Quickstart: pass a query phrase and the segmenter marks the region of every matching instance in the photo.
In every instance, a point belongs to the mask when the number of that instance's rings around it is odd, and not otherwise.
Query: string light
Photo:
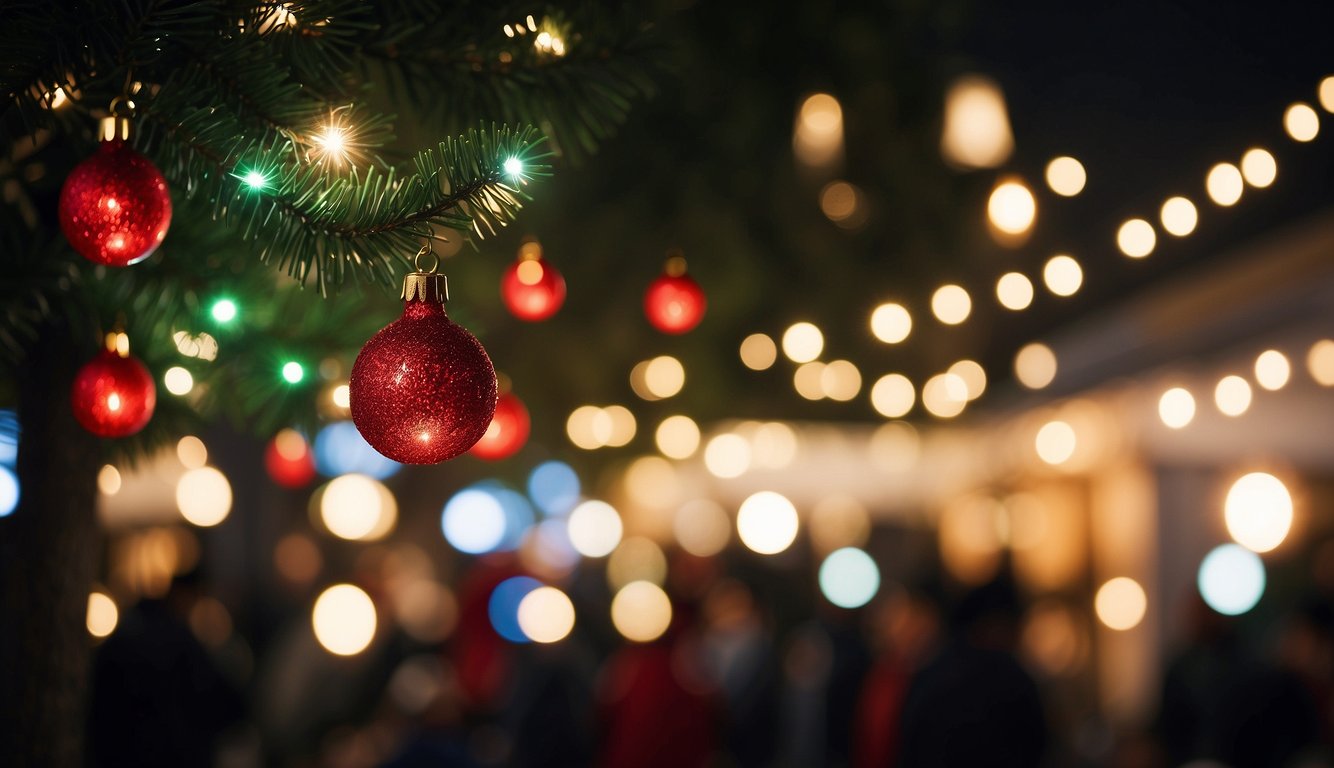
[[[1156,244],[1156,236],[1152,225],[1143,219],[1136,218],[1128,220],[1122,224],[1117,233],[1117,243],[1122,253],[1131,258],[1142,258],[1147,256],[1153,251]]]
[[[1057,359],[1050,347],[1038,342],[1033,342],[1020,349],[1015,358],[1014,368],[1017,378],[1023,386],[1035,390],[1046,388],[1054,379],[1057,372]]]
[[[907,414],[913,407],[916,397],[914,386],[908,378],[899,373],[892,373],[881,377],[874,384],[871,391],[871,401],[875,410],[887,418],[899,418]]]
[[[1244,378],[1234,375],[1229,375],[1220,380],[1215,389],[1215,403],[1221,413],[1233,417],[1242,415],[1248,410],[1252,400],[1252,391],[1250,385]]]
[[[952,284],[942,286],[933,294],[931,302],[932,310],[939,321],[948,325],[957,325],[964,322],[971,312],[971,298],[965,289],[960,286]]]
[[[742,341],[739,352],[743,365],[752,370],[765,370],[771,367],[776,362],[777,354],[777,347],[772,338],[762,333],[756,333],[748,336]]]
[[[1036,215],[1036,201],[1032,193],[1024,183],[1016,178],[1000,182],[993,190],[988,201],[987,212],[990,223],[1003,234],[1014,236],[1025,234],[1032,228]]]
[[[1272,154],[1261,148],[1252,148],[1243,155],[1241,162],[1241,171],[1245,181],[1252,186],[1258,188],[1267,188],[1275,181],[1277,172],[1276,160]]]
[[[985,371],[979,363],[965,359],[957,362],[950,366],[946,373],[957,377],[965,383],[966,400],[971,401],[976,400],[984,393],[987,381]]]
[[[267,176],[262,172],[256,169],[252,169],[239,176],[251,190],[260,191],[266,188],[269,184]]]
[[[999,302],[1003,307],[1015,311],[1022,310],[1030,306],[1034,296],[1034,289],[1031,281],[1021,273],[1015,272],[1010,272],[1003,275],[998,279],[996,287],[996,295]]]
[[[1014,142],[1003,93],[995,81],[982,75],[966,75],[954,80],[946,94],[941,146],[941,154],[948,163],[963,168],[994,168],[1004,163],[1013,152]]]
[[[1276,391],[1283,388],[1289,380],[1291,372],[1291,367],[1287,357],[1277,350],[1270,349],[1263,352],[1256,359],[1254,368],[1256,381],[1263,388],[1270,391]]]
[[[510,157],[505,160],[503,164],[503,169],[505,173],[511,177],[520,177],[524,171],[524,165],[521,159],[514,157]]]
[[[179,366],[173,366],[166,371],[163,378],[165,387],[172,395],[183,396],[191,392],[194,386],[193,376],[188,370]]]
[[[1244,181],[1241,171],[1235,166],[1229,163],[1219,163],[1210,170],[1206,178],[1206,189],[1211,199],[1219,206],[1229,207],[1237,203],[1241,198],[1244,187]]]
[[[1183,237],[1192,233],[1198,224],[1198,213],[1196,207],[1189,199],[1179,196],[1174,196],[1164,202],[1160,211],[1160,220],[1165,231],[1174,236]]]
[[[1082,285],[1083,275],[1081,267],[1075,259],[1067,255],[1057,255],[1046,261],[1043,272],[1043,279],[1048,289],[1057,296],[1066,297],[1074,295]]]
[[[1188,425],[1194,418],[1196,407],[1194,398],[1188,390],[1180,387],[1176,387],[1165,391],[1159,400],[1158,410],[1160,419],[1164,425],[1172,429],[1181,429]]]
[[[1066,463],[1073,455],[1077,445],[1076,433],[1071,425],[1066,422],[1057,420],[1049,422],[1039,429],[1035,439],[1035,446],[1037,454],[1042,461],[1050,465],[1056,466]]]
[[[912,318],[907,309],[900,304],[891,302],[878,305],[872,313],[870,320],[870,326],[873,334],[879,340],[888,344],[895,344],[903,341],[911,334],[912,324]]]
[[[1321,105],[1327,112],[1334,112],[1334,76],[1328,76],[1323,79],[1319,85],[1318,90],[1318,98]]]
[[[223,298],[214,302],[210,309],[210,313],[214,320],[220,323],[228,323],[235,319],[238,313],[238,308],[234,301],[228,298]]]
[[[303,379],[305,374],[304,368],[299,362],[293,361],[289,361],[284,363],[281,369],[281,374],[284,380],[290,384],[299,384]]]
[[[818,358],[823,350],[824,344],[823,334],[818,327],[808,322],[798,322],[789,327],[785,332],[782,338],[782,347],[785,355],[794,362],[799,363],[810,362]]]
[[[1302,102],[1296,102],[1288,107],[1284,114],[1283,122],[1285,130],[1294,141],[1305,143],[1314,140],[1318,135],[1320,126],[1318,113],[1309,105]]]
[[[1067,156],[1062,156],[1053,159],[1048,163],[1045,173],[1046,181],[1053,192],[1064,197],[1072,197],[1078,195],[1085,187],[1087,178],[1085,168],[1077,159]]]

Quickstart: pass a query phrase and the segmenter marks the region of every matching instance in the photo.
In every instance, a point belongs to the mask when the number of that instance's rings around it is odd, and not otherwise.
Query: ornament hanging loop
[[[129,139],[131,119],[135,110],[134,102],[125,94],[112,99],[108,109],[109,115],[101,120],[99,128],[99,140],[104,141],[125,141]]]
[[[414,258],[414,269],[419,273],[433,274],[437,273],[440,262],[440,258],[434,251],[432,242],[429,239],[419,250]],[[428,255],[433,259],[429,269],[423,271],[421,262],[422,258]]]

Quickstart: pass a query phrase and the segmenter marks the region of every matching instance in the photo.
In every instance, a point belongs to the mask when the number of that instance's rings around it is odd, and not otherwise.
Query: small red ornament
[[[402,297],[405,301],[404,314],[370,339],[358,354],[349,379],[350,408],[353,421],[368,443],[386,457],[408,464],[434,464],[456,457],[471,448],[488,429],[497,405],[497,381],[494,368],[484,348],[472,334],[450,320],[446,314],[447,286],[444,276],[432,272],[412,272],[405,279]]]
[[[270,442],[265,453],[265,466],[268,473],[275,483],[286,488],[303,488],[315,478],[316,470],[313,455],[305,438],[293,429],[283,429]]]
[[[82,367],[76,375],[71,392],[71,402],[74,415],[81,425],[89,432],[100,437],[112,438],[129,436],[141,430],[151,418],[156,404],[156,386],[151,374],[139,360],[129,355],[128,338],[123,332],[108,333],[106,348]]]
[[[127,145],[128,119],[113,116],[103,121],[102,142],[96,153],[73,169],[66,180],[60,194],[58,214],[61,227],[68,241],[84,257],[98,264],[121,267],[139,262],[151,255],[165,237],[171,220],[172,206],[165,179],[150,160]]]
[[[505,392],[499,396],[492,421],[480,439],[470,450],[471,454],[483,460],[495,461],[507,458],[516,453],[525,444],[530,433],[530,417],[524,404],[517,396],[510,392]]]
[[[531,322],[543,321],[554,315],[562,306],[566,296],[566,283],[560,272],[542,257],[542,248],[537,242],[529,242],[521,246],[518,259],[507,268],[501,279],[501,295],[509,311],[517,318]]]
[[[674,256],[668,259],[664,272],[649,285],[644,298],[644,308],[647,319],[657,330],[670,334],[683,334],[697,326],[705,314],[707,302],[704,292],[695,280],[686,274],[685,259],[679,256]]]

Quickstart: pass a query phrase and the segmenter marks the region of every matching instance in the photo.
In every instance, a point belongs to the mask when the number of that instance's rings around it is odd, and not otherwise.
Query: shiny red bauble
[[[501,295],[509,311],[519,319],[532,322],[546,320],[558,312],[566,297],[566,283],[561,273],[544,258],[519,258],[503,274],[501,282]]]
[[[403,315],[369,339],[354,362],[349,383],[351,417],[361,434],[378,452],[401,463],[432,464],[451,459],[467,451],[483,436],[490,424],[497,405],[497,381],[494,368],[484,348],[473,335],[449,319],[439,293],[408,284]],[[408,281],[418,277],[442,279],[434,275],[413,274]]]
[[[650,323],[661,332],[671,334],[684,334],[699,324],[705,313],[707,302],[704,292],[695,280],[686,274],[662,274],[649,285],[644,298],[644,308],[646,316]]]
[[[291,429],[284,429],[277,434],[267,447],[264,458],[266,470],[274,483],[287,488],[301,488],[313,481],[316,475],[316,469],[313,454],[308,443],[301,434]]]
[[[165,179],[152,162],[120,140],[103,141],[96,153],[73,169],[61,190],[58,215],[61,227],[68,241],[84,257],[98,264],[121,267],[136,263],[150,256],[166,236],[171,219],[172,207]]]
[[[71,394],[71,400],[74,416],[85,429],[95,435],[109,438],[130,436],[141,430],[151,418],[156,404],[156,387],[152,376],[144,365],[134,357],[120,355],[112,351],[104,350],[80,369],[75,378]]]
[[[530,433],[530,418],[527,410],[522,401],[512,393],[507,392],[499,396],[492,422],[480,439],[470,450],[471,454],[484,460],[495,461],[507,458],[516,453],[525,444]]]

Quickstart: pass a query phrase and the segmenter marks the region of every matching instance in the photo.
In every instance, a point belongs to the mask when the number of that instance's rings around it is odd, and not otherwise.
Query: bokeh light
[[[109,595],[99,591],[94,591],[89,594],[86,613],[86,628],[90,635],[97,638],[105,638],[115,631],[119,618],[119,611],[115,602]]]
[[[786,469],[795,459],[799,449],[799,442],[796,432],[786,424],[781,422],[766,422],[754,427],[749,433],[748,437],[751,448],[751,466],[758,469]]]
[[[1229,163],[1219,163],[1211,168],[1206,177],[1206,191],[1213,202],[1220,206],[1227,207],[1234,205],[1239,201],[1244,190],[1244,179],[1239,168]]]
[[[1273,155],[1266,150],[1258,147],[1249,150],[1243,155],[1240,166],[1244,180],[1253,187],[1260,188],[1267,188],[1276,180],[1277,170],[1276,161]]]
[[[13,513],[17,506],[21,496],[19,479],[12,470],[5,466],[0,466],[0,518],[6,517]]]
[[[631,372],[630,380],[632,388],[640,398],[651,401],[672,397],[681,391],[686,379],[684,366],[674,357],[664,355],[639,363]]]
[[[891,373],[879,378],[871,389],[871,403],[876,411],[887,418],[900,418],[912,409],[916,398],[914,386],[908,378],[899,373]]]
[[[1229,489],[1225,503],[1225,522],[1230,536],[1239,544],[1254,552],[1263,553],[1277,548],[1287,537],[1293,521],[1293,502],[1290,493],[1281,480],[1269,473],[1255,472],[1240,477]]]
[[[1022,235],[1032,228],[1036,215],[1036,201],[1030,189],[1019,179],[1008,179],[995,186],[988,200],[987,209],[988,218],[992,226],[1006,235]]]
[[[1266,575],[1263,563],[1257,554],[1237,544],[1221,544],[1208,553],[1201,563],[1197,578],[1197,585],[1201,595],[1208,606],[1220,614],[1232,616],[1243,614],[1252,609],[1262,597],[1266,584]]]
[[[100,468],[97,478],[98,489],[101,494],[109,496],[114,495],[119,492],[122,486],[122,475],[114,465],[108,464]],[[0,516],[3,516],[4,505],[0,502]],[[3,493],[0,493],[0,497],[3,497]]]
[[[819,357],[824,347],[824,337],[819,328],[808,322],[798,322],[789,327],[784,333],[782,339],[782,348],[785,355],[792,361],[798,363],[804,363],[812,361]]]
[[[822,399],[826,396],[823,384],[823,373],[826,365],[818,360],[800,364],[793,374],[793,382],[794,388],[799,395],[805,399],[814,401]]]
[[[870,318],[870,327],[874,336],[883,343],[894,344],[902,342],[910,335],[912,328],[912,320],[911,315],[905,307],[900,304],[892,302],[879,304],[873,311]]]
[[[1156,244],[1156,234],[1151,224],[1143,219],[1136,218],[1128,220],[1122,224],[1117,233],[1117,244],[1122,253],[1131,258],[1142,258],[1147,256],[1153,251]]]
[[[210,312],[214,320],[220,323],[228,323],[235,319],[238,313],[238,308],[236,304],[233,300],[227,298],[223,298],[214,302],[211,308]]]
[[[927,411],[938,418],[952,418],[962,413],[968,401],[968,384],[959,376],[952,373],[933,375],[922,387],[922,404]]]
[[[732,522],[726,511],[717,503],[708,499],[696,499],[683,504],[678,510],[673,521],[673,533],[676,540],[686,552],[699,557],[709,557],[722,551],[730,538]]]
[[[14,466],[17,460],[20,429],[15,412],[10,409],[0,409],[0,465]]]
[[[284,380],[290,384],[295,384],[299,383],[304,379],[305,373],[304,368],[299,362],[293,361],[286,361],[281,368],[281,374]]]
[[[200,467],[186,472],[178,481],[175,494],[177,506],[183,518],[195,525],[202,527],[209,527],[218,525],[228,517],[232,504],[232,492],[230,484],[223,473],[212,467]]]
[[[538,580],[526,576],[516,576],[504,580],[495,586],[488,600],[488,617],[495,631],[503,638],[514,643],[525,643],[529,641],[529,637],[524,631],[520,623],[519,610],[524,599],[530,594],[543,586]]]
[[[1072,296],[1080,289],[1083,279],[1082,269],[1075,259],[1067,255],[1056,255],[1047,261],[1044,266],[1043,275],[1044,282],[1050,292],[1058,296],[1065,297]]]
[[[1270,391],[1276,391],[1281,389],[1288,383],[1291,373],[1291,366],[1287,357],[1281,351],[1271,349],[1263,352],[1257,356],[1254,367],[1256,382],[1263,388]]]
[[[1031,305],[1034,297],[1034,288],[1032,282],[1023,274],[1016,272],[1008,272],[999,278],[996,285],[996,295],[1000,304],[1007,309],[1017,311],[1025,309]]]
[[[846,229],[855,229],[863,225],[867,217],[863,194],[857,186],[842,180],[828,183],[820,192],[819,203],[822,213],[832,222]]]
[[[1235,375],[1229,375],[1220,380],[1215,389],[1215,403],[1220,412],[1225,415],[1234,417],[1242,415],[1249,409],[1252,399],[1252,389],[1246,379]]]
[[[1038,430],[1035,440],[1036,453],[1043,462],[1055,466],[1063,464],[1069,460],[1073,455],[1077,446],[1076,433],[1071,425],[1064,421],[1056,420],[1047,423]]]
[[[402,465],[382,455],[368,444],[352,422],[346,420],[331,423],[320,430],[316,435],[314,446],[316,466],[320,473],[326,476],[335,476],[354,473],[364,474],[377,480],[383,480],[393,475],[401,469]]]
[[[543,586],[534,589],[526,594],[520,601],[517,608],[517,622],[521,631],[528,639],[538,643],[548,644],[557,642],[569,635],[575,625],[575,609],[569,597],[561,590],[548,586]]]
[[[189,370],[179,366],[174,366],[167,369],[163,376],[163,383],[168,392],[177,396],[183,396],[190,393],[194,387],[194,379]]]
[[[965,289],[958,285],[948,284],[937,289],[932,296],[931,304],[933,313],[940,322],[949,325],[956,325],[964,322],[971,312],[972,301],[969,295]]]
[[[841,157],[843,145],[843,120],[841,106],[836,98],[826,93],[815,93],[805,99],[798,110],[793,139],[793,148],[796,158],[805,165],[815,167],[831,166]]]
[[[1129,577],[1118,577],[1105,582],[1098,590],[1095,597],[1095,612],[1102,623],[1113,630],[1124,631],[1134,628],[1142,622],[1147,610],[1147,597],[1144,590],[1139,583]]]
[[[582,556],[593,558],[604,557],[612,552],[621,541],[623,526],[620,516],[611,505],[599,500],[587,500],[576,506],[570,514],[567,525],[567,529],[571,544]]]
[[[749,549],[760,554],[770,555],[785,551],[795,540],[799,525],[796,509],[786,497],[771,491],[761,491],[750,496],[742,502],[737,517],[737,529],[740,540]]]
[[[1180,429],[1185,427],[1193,420],[1196,409],[1195,399],[1188,390],[1181,387],[1173,387],[1163,393],[1159,400],[1158,409],[1160,419],[1164,425],[1172,429]]]
[[[674,415],[666,418],[660,423],[655,433],[655,442],[660,452],[666,457],[679,460],[687,459],[696,452],[701,440],[701,434],[698,426],[694,420],[685,415]]]
[[[1323,386],[1327,387],[1334,386],[1334,340],[1323,339],[1314,343],[1308,352],[1307,359],[1308,370],[1314,381]]]
[[[176,451],[178,459],[183,466],[188,469],[196,469],[202,467],[206,464],[208,456],[207,448],[201,439],[192,435],[185,435],[177,441]]]
[[[1036,390],[1042,389],[1051,384],[1057,373],[1057,359],[1052,349],[1046,345],[1035,341],[1021,348],[1016,355],[1014,365],[1016,377],[1025,388]]]
[[[862,378],[859,370],[853,363],[847,360],[833,360],[822,369],[820,379],[821,389],[825,397],[838,402],[846,402],[855,399],[861,390]]]
[[[949,367],[946,373],[956,376],[964,382],[966,390],[966,400],[971,401],[976,400],[985,392],[987,381],[986,372],[980,364],[972,360],[965,359],[956,362]]]
[[[749,442],[738,434],[724,433],[711,438],[707,443],[704,454],[704,461],[707,470],[716,477],[727,479],[739,477],[749,469],[751,464],[751,450]]]
[[[330,587],[322,592],[315,602],[312,613],[312,626],[317,640],[321,646],[331,653],[342,656],[356,655],[367,648],[374,637],[377,625],[377,613],[373,602],[367,593],[352,584],[339,584]]]
[[[493,493],[481,488],[471,487],[460,491],[450,498],[442,512],[441,525],[444,536],[450,545],[462,553],[477,554],[493,551],[501,545],[506,533],[506,514],[501,502]]]
[[[328,483],[320,493],[319,507],[322,522],[331,533],[340,538],[361,541],[378,540],[392,531],[397,521],[397,502],[392,493],[381,483],[365,475],[350,474],[337,477]]]
[[[670,599],[660,586],[645,581],[637,581],[626,585],[614,595],[611,605],[611,617],[616,630],[629,641],[645,643],[653,641],[666,632],[672,620],[672,608]]]
[[[840,607],[850,609],[861,607],[870,601],[879,589],[880,581],[879,569],[873,559],[861,549],[847,547],[835,551],[828,555],[820,566],[818,578],[821,591],[828,601]]]
[[[621,405],[609,405],[602,411],[610,422],[610,430],[605,445],[609,447],[621,447],[628,444],[634,437],[637,431],[637,422],[632,412],[627,408]]]
[[[1046,167],[1045,176],[1049,188],[1058,195],[1069,197],[1077,195],[1084,189],[1087,179],[1085,167],[1077,159],[1067,156],[1060,156],[1050,161]]]
[[[547,461],[537,466],[530,474],[528,480],[528,493],[534,504],[545,514],[555,516],[565,515],[579,502],[581,487],[577,473],[567,464],[559,461]]]
[[[941,141],[941,153],[946,162],[961,168],[992,168],[1000,166],[1008,159],[1014,148],[1014,141],[1003,94],[998,84],[990,78],[974,74],[958,77],[946,92]]]
[[[1295,141],[1304,143],[1314,140],[1319,133],[1320,123],[1318,113],[1309,105],[1302,102],[1296,102],[1289,106],[1285,111],[1283,119],[1284,128],[1288,135]]]
[[[1318,99],[1323,109],[1328,112],[1334,112],[1334,76],[1326,76],[1320,83],[1318,89]]]
[[[1165,201],[1160,210],[1160,220],[1165,231],[1176,237],[1183,237],[1193,233],[1198,223],[1198,212],[1195,205],[1187,198],[1179,196],[1174,196]]]
[[[777,360],[777,347],[773,339],[766,334],[760,333],[754,333],[743,339],[739,351],[740,357],[744,365],[751,370],[765,370],[771,367]]]
[[[661,548],[650,539],[640,536],[624,538],[608,558],[606,575],[611,588],[615,590],[635,581],[646,581],[660,585],[664,584],[667,576],[667,559]]]

